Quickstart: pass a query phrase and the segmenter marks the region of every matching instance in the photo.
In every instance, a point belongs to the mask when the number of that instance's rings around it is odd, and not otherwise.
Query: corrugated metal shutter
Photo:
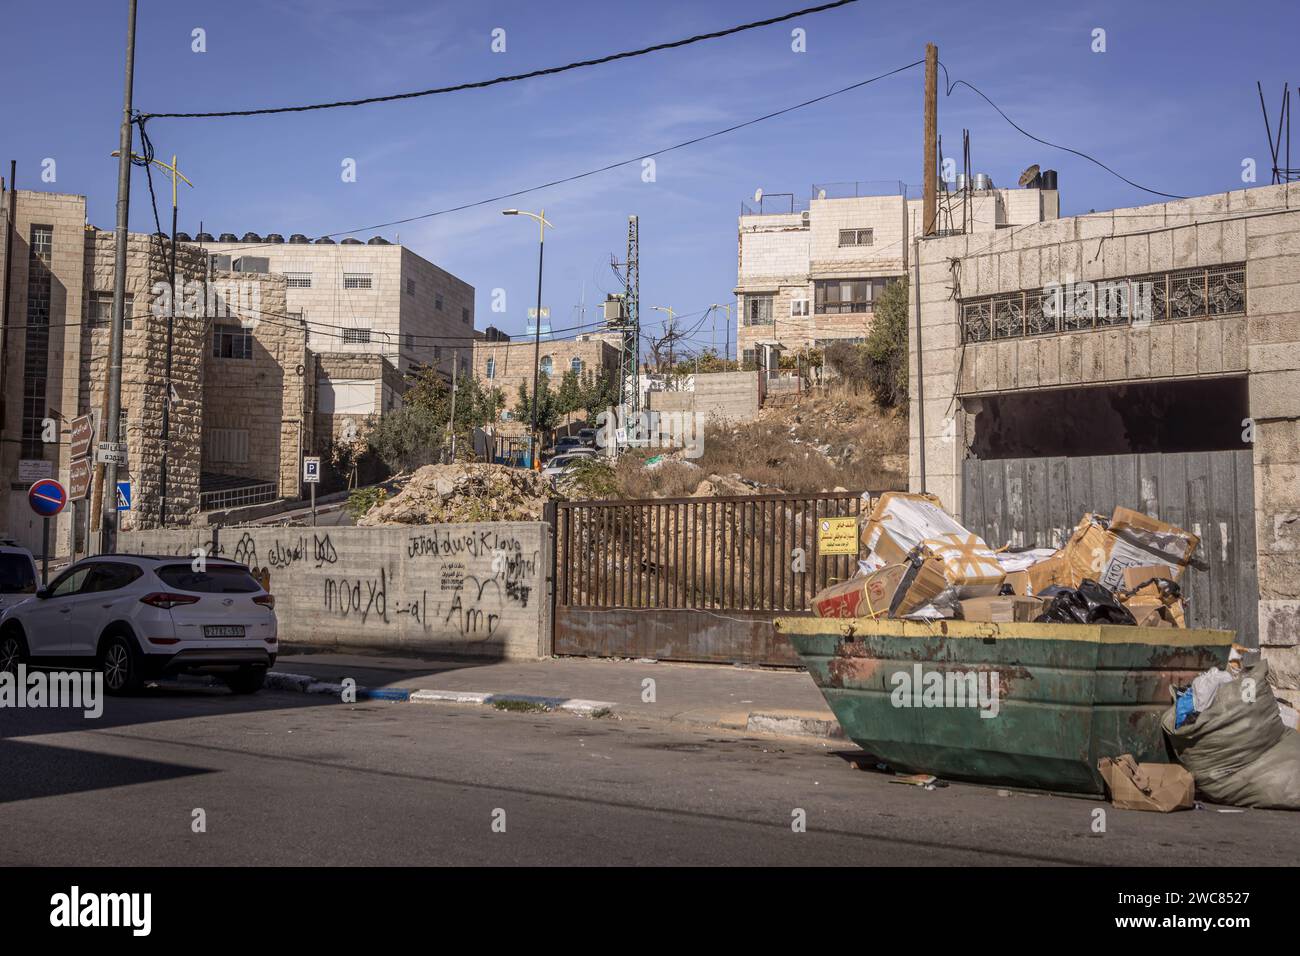
[[[1258,612],[1252,451],[1244,450],[1196,453],[982,460],[966,460],[963,469],[963,523],[995,547],[1009,542],[1014,546],[1058,547],[1083,514],[1090,511],[1108,516],[1118,504],[1134,508],[1198,534],[1202,540],[1196,563],[1184,580],[1192,626],[1236,629],[1239,643],[1258,646]]]

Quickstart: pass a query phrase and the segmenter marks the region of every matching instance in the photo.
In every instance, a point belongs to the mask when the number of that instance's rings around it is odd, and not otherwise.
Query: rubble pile
[[[415,471],[398,494],[376,505],[356,522],[360,526],[457,522],[542,520],[544,506],[555,497],[549,480],[535,472],[493,464],[446,464],[424,466]]]

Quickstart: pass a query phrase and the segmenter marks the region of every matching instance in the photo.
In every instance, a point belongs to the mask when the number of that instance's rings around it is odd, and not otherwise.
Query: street
[[[1166,815],[1115,810],[1101,801],[956,784],[931,791],[893,783],[888,775],[853,769],[836,751],[851,745],[682,729],[636,720],[431,704],[343,703],[331,697],[270,691],[239,698],[222,689],[164,685],[133,698],[111,698],[97,722],[65,710],[6,710],[0,717],[0,865],[748,865],[1216,865],[1280,865],[1292,860],[1298,843],[1293,818],[1284,812],[1199,810]],[[1104,808],[1106,833],[1092,832],[1098,808]],[[799,809],[806,813],[806,833],[794,830]]]

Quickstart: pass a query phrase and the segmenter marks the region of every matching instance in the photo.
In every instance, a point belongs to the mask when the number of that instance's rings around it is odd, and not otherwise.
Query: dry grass
[[[825,393],[808,394],[795,405],[765,408],[754,421],[736,425],[712,422],[706,427],[701,457],[690,462],[670,458],[655,468],[646,468],[643,462],[657,452],[643,451],[622,456],[616,471],[622,498],[688,497],[708,475],[736,475],[759,486],[755,491],[808,493],[844,489],[894,490],[907,487],[907,410],[883,410],[867,395],[841,389]]]

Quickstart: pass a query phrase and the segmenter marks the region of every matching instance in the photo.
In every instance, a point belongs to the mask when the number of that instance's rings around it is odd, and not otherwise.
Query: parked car
[[[49,667],[92,666],[103,670],[106,690],[113,695],[137,691],[146,680],[182,673],[213,673],[237,693],[252,693],[261,688],[278,652],[278,631],[273,599],[241,563],[209,557],[201,570],[195,570],[189,558],[131,555],[96,555],[75,563],[24,602],[8,607],[0,617],[0,670],[14,670],[19,662]]]
[[[556,456],[550,460],[542,470],[541,474],[554,480],[566,472],[578,460],[588,456],[581,454],[564,454]]]
[[[0,543],[0,614],[7,608],[32,597],[38,589],[38,577],[36,564],[32,554],[28,549],[9,543]]]
[[[577,448],[584,447],[584,444],[578,435],[561,436],[555,443],[554,454],[563,454]]]
[[[579,429],[577,436],[581,443],[588,448],[595,448],[597,443],[598,430],[595,428],[588,428]]]

